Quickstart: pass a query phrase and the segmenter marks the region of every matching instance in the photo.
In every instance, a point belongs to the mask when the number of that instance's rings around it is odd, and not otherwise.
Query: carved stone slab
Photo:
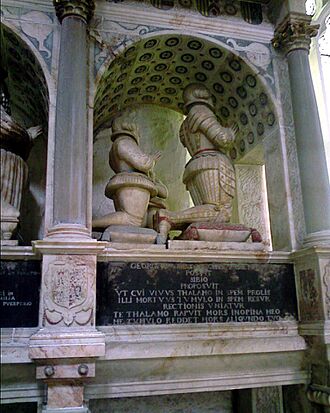
[[[159,263],[137,262],[126,263],[114,262],[102,262],[98,264],[97,283],[97,308],[96,321],[98,325],[141,324],[174,324],[240,322],[268,322],[286,319],[295,319],[297,315],[293,269],[292,264],[230,264],[208,263],[199,264],[179,263]]]
[[[40,261],[1,261],[0,266],[1,270],[0,285],[0,325],[2,328],[11,327],[34,327],[38,326],[39,299],[41,276],[41,266]]]

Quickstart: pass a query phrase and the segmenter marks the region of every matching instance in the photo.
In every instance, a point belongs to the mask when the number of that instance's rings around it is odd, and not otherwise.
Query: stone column
[[[56,107],[55,136],[54,167],[53,218],[53,224],[48,233],[48,237],[89,237],[89,225],[87,215],[88,201],[87,196],[89,183],[88,170],[88,157],[91,156],[88,152],[87,109],[87,25],[93,13],[94,7],[94,0],[54,0],[57,16],[62,25],[61,32]]]
[[[90,154],[87,127],[87,73],[88,61],[86,28],[94,8],[94,0],[55,0],[54,5],[61,25],[61,40],[57,92],[54,161],[53,225],[45,239],[34,243],[35,250],[42,255],[42,276],[39,321],[39,331],[31,337],[29,345],[29,356],[36,364],[37,378],[47,384],[47,404],[42,411],[46,413],[85,413],[89,410],[84,404],[84,382],[95,375],[95,361],[97,357],[104,355],[105,349],[104,335],[95,328],[96,268],[97,254],[103,250],[104,244],[90,238],[87,209],[90,201],[87,196],[91,183],[88,165]]]
[[[286,53],[288,62],[295,131],[302,191],[306,230],[305,246],[310,246],[324,244],[330,245],[330,190],[325,153],[320,123],[310,69],[308,56],[311,37],[316,35],[318,26],[310,26],[310,16],[295,14],[290,14],[277,29],[273,44],[274,48],[280,48]]]

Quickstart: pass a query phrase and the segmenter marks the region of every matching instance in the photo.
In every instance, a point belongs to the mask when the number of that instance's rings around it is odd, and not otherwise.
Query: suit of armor
[[[109,154],[109,164],[116,174],[109,180],[105,190],[105,195],[109,198],[113,199],[116,212],[111,213],[97,219],[93,220],[93,228],[103,230],[111,225],[120,225],[141,227],[145,224],[147,210],[150,198],[155,197],[159,191],[157,184],[151,176],[154,165],[160,156],[160,152],[153,155],[145,154],[140,148],[138,144],[138,133],[134,124],[127,122],[122,118],[118,118],[114,123],[112,129],[113,133],[111,139],[114,141]]]
[[[191,157],[185,167],[183,181],[190,193],[195,206],[186,210],[175,212],[163,210],[159,212],[159,224],[160,232],[164,235],[171,228],[181,229],[192,223],[201,222],[208,222],[225,223],[230,221],[232,210],[232,202],[235,192],[235,173],[232,163],[225,153],[235,139],[235,130],[223,127],[217,119],[213,111],[213,106],[210,93],[203,85],[192,84],[185,89],[184,94],[185,106],[189,112],[180,129],[180,140],[187,149]]]

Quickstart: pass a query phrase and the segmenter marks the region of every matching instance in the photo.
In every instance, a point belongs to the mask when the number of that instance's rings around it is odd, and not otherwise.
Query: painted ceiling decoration
[[[1,89],[7,95],[5,99],[12,116],[23,126],[29,127],[41,124],[46,128],[48,123],[48,92],[45,78],[39,63],[27,45],[12,31],[3,25],[1,25]]]
[[[267,0],[255,1],[257,2],[234,0],[146,0],[146,2],[150,2],[154,7],[163,10],[169,10],[173,8],[179,8],[189,10],[196,10],[205,17],[217,17],[223,15],[232,16],[241,15],[248,23],[255,24],[260,24],[262,21],[262,3],[267,3]],[[119,3],[127,0],[106,0],[109,2]]]
[[[189,84],[195,82],[204,84],[212,92],[217,115],[224,126],[230,126],[237,123],[239,128],[237,136],[236,146],[231,152],[232,159],[238,159],[265,137],[276,124],[275,112],[272,102],[259,78],[243,60],[230,51],[204,39],[183,35],[173,35],[152,36],[127,47],[124,51],[113,60],[102,76],[97,87],[94,108],[94,125],[96,133],[103,128],[110,126],[112,120],[122,110],[144,103],[154,104],[178,111],[183,112],[182,90]]]

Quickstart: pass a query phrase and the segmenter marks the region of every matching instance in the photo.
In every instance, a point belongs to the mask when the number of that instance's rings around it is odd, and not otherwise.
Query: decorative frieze
[[[304,49],[309,51],[310,44],[311,38],[316,36],[318,31],[319,25],[310,25],[310,17],[304,16],[289,15],[277,28],[275,32],[275,36],[272,41],[273,47],[276,49],[283,49],[287,53],[293,50],[300,49]]]
[[[56,12],[56,14],[60,22],[66,17],[70,16],[74,16],[79,17],[86,21],[87,24],[92,17],[94,11],[95,5],[94,0],[54,0],[53,2]]]

